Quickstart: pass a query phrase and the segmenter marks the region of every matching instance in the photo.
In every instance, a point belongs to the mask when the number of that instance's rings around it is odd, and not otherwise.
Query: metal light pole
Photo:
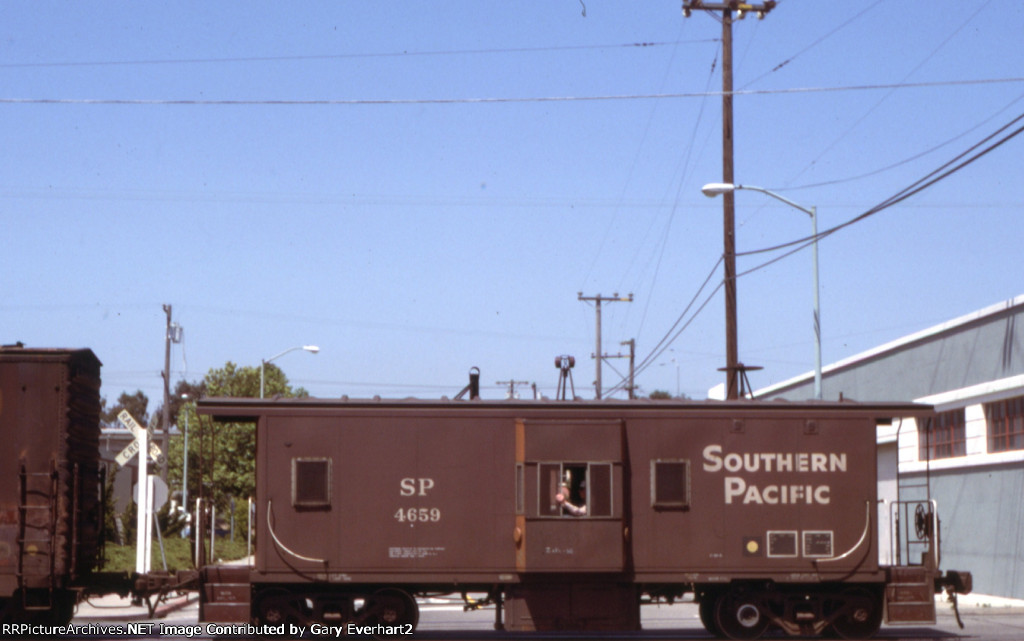
[[[184,445],[182,483],[182,505],[187,513],[188,507],[188,457],[189,453],[188,449],[189,427],[189,413],[186,407],[185,416]],[[190,398],[188,394],[182,394],[181,398],[187,402]]]
[[[709,197],[732,193],[737,190],[745,190],[761,192],[809,215],[812,221],[813,247],[814,315],[815,355],[814,390],[814,397],[820,400],[822,396],[822,370],[820,315],[817,215],[815,206],[808,208],[800,205],[772,191],[759,187],[727,183],[709,183],[702,188],[702,192]]]
[[[261,362],[260,375],[260,399],[264,398],[265,374],[265,365],[280,357],[293,351],[300,350],[306,351],[315,354],[319,352],[319,347],[312,345],[306,345],[304,346],[298,346],[290,348],[268,359],[263,359]]]

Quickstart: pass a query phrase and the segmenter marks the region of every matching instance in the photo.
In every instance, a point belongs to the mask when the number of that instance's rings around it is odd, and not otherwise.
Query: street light
[[[705,196],[711,198],[738,190],[746,190],[760,192],[787,204],[809,215],[812,223],[814,287],[814,317],[815,351],[814,394],[816,399],[822,399],[821,378],[821,344],[819,290],[818,245],[817,218],[816,207],[806,208],[778,194],[766,189],[754,186],[724,183],[708,183],[701,189]]]
[[[260,399],[264,398],[265,365],[282,356],[296,350],[303,350],[315,354],[319,352],[319,347],[314,345],[307,345],[303,346],[298,346],[290,348],[268,359],[261,360],[260,379]]]

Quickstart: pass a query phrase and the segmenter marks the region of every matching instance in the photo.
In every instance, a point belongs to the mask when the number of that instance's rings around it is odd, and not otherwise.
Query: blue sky
[[[683,18],[679,0],[601,3],[587,0],[380,2],[272,2],[4,2],[0,33],[0,292],[0,342],[92,348],[102,361],[106,398],[141,389],[157,404],[162,388],[164,304],[171,304],[186,341],[173,349],[172,378],[195,380],[229,360],[248,366],[296,345],[317,344],[320,354],[292,353],[276,361],[293,381],[319,396],[436,397],[458,393],[471,366],[481,367],[485,398],[503,397],[496,381],[525,380],[554,396],[557,354],[576,355],[576,393],[592,397],[595,310],[576,297],[634,293],[634,302],[604,305],[604,350],[616,354],[633,337],[644,360],[683,313],[722,253],[721,201],[704,198],[700,186],[721,179],[720,23],[705,13]],[[940,5],[885,1],[852,3],[783,0],[765,19],[740,21],[734,26],[736,182],[768,187],[818,211],[822,230],[844,223],[914,183],[1024,113],[1024,6],[1008,0]],[[1022,135],[911,198],[824,239],[820,242],[823,349],[825,363],[1024,293],[1020,255]],[[804,250],[738,279],[740,360],[765,367],[750,379],[757,388],[813,369],[811,254]],[[677,389],[699,398],[724,375],[723,298],[720,290],[637,379],[642,392]],[[754,192],[737,194],[737,247],[741,253],[809,236],[807,215]],[[739,272],[751,270],[777,254],[740,257]],[[699,306],[723,278],[720,267],[696,301]],[[605,388],[619,377],[606,365]]]

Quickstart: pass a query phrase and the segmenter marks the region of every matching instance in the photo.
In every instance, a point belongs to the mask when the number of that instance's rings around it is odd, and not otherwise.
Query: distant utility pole
[[[578,301],[594,301],[596,310],[596,348],[594,354],[596,361],[596,378],[595,383],[596,399],[600,400],[602,397],[602,363],[603,359],[602,352],[601,309],[602,302],[633,302],[633,294],[631,293],[626,297],[620,297],[618,293],[614,293],[612,297],[603,297],[599,294],[591,297],[587,297],[583,296],[582,292],[578,292]]]
[[[161,423],[162,433],[161,439],[163,452],[169,452],[170,401],[170,359],[171,343],[181,343],[182,327],[178,324],[172,322],[172,305],[166,304],[162,306],[166,316],[165,349],[165,359],[163,375],[164,388],[163,393],[163,402]],[[161,467],[160,472],[161,480],[167,481],[167,464]]]
[[[606,359],[613,358],[629,358],[629,366],[628,383],[625,388],[628,394],[628,399],[633,400],[636,398],[635,393],[635,339],[628,339],[630,340],[620,342],[620,345],[629,345],[629,354],[624,354],[620,353],[616,354],[606,354],[602,357]]]
[[[507,398],[510,399],[515,399],[515,385],[528,385],[531,383],[528,381],[522,381],[510,380],[508,381],[497,381],[496,384],[499,385],[508,385]]]
[[[704,2],[700,0],[683,0],[683,15],[690,18],[693,9],[714,12],[721,11],[722,35],[722,75],[723,183],[734,184],[733,105],[733,73],[732,36],[733,10],[737,12],[736,19],[742,19],[752,12],[761,20],[776,5],[776,1],[768,0],[760,4],[752,4],[735,0],[724,2]],[[726,354],[726,379],[727,399],[734,400],[740,398],[740,387],[743,367],[738,359],[735,249],[734,192],[723,193],[724,261]]]

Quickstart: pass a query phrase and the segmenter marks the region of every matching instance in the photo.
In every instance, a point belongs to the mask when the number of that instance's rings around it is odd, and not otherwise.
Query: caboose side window
[[[690,500],[689,460],[651,460],[651,505],[657,509],[688,509]]]
[[[558,463],[550,462],[538,464],[538,479],[539,499],[538,512],[539,516],[564,517],[613,517],[612,489],[613,477],[613,466],[609,463]]]
[[[331,458],[292,458],[292,503],[294,507],[317,508],[329,507],[331,500],[330,488],[331,484]]]

